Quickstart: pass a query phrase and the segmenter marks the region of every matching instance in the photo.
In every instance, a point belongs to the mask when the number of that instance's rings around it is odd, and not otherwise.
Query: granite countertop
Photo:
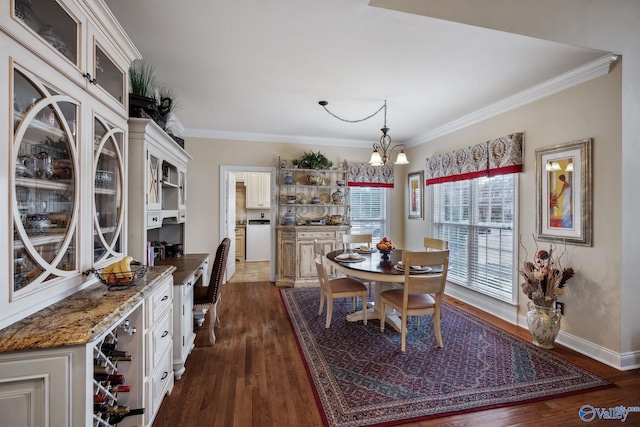
[[[169,266],[149,267],[147,274],[131,289],[109,291],[105,285],[98,282],[5,328],[0,331],[0,352],[39,349],[88,344],[109,328],[124,314],[143,300],[161,280],[171,274],[176,268]]]
[[[199,267],[209,255],[207,254],[186,254],[185,256],[166,258],[156,264],[160,266],[171,266],[175,267],[175,271],[173,272],[174,284],[176,286],[182,286],[186,281]],[[207,271],[203,271],[203,274],[207,274]]]

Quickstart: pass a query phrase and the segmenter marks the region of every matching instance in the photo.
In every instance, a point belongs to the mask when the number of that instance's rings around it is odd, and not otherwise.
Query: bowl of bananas
[[[120,260],[112,263],[101,269],[94,269],[92,270],[100,281],[109,287],[109,290],[118,290],[131,288],[135,285],[143,278],[147,271],[147,266],[142,264],[131,256],[126,256]]]

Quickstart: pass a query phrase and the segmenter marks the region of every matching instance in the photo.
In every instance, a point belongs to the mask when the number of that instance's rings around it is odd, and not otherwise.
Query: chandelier
[[[364,118],[356,120],[348,120],[338,116],[327,109],[328,101],[319,101],[319,104],[332,116],[342,121],[353,123],[364,121],[374,116],[381,111],[384,110],[384,125],[381,129],[383,134],[379,142],[373,144],[373,150],[369,164],[376,166],[386,165],[389,161],[394,164],[404,165],[409,163],[405,153],[406,146],[402,144],[391,145],[391,138],[388,134],[389,129],[386,124],[387,118],[387,103],[385,99],[383,106],[379,108],[376,112]],[[391,153],[397,149],[401,151],[398,154],[395,162],[391,162]]]

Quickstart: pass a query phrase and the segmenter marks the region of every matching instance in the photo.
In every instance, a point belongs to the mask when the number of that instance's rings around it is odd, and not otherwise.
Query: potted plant
[[[132,62],[128,73],[130,85],[129,104],[129,117],[153,118],[157,103],[155,95],[156,91],[156,80],[154,67],[141,61],[137,60]]]
[[[293,165],[303,169],[330,169],[333,165],[331,161],[324,155],[319,151],[316,153],[312,151],[308,152],[304,152],[302,156],[292,161]]]

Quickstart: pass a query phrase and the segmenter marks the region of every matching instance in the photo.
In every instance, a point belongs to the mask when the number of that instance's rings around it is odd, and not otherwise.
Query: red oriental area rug
[[[443,305],[442,328],[444,348],[437,349],[430,316],[422,317],[417,328],[414,319],[410,319],[410,328],[407,338],[407,348],[404,354],[400,351],[400,334],[388,327],[381,334],[378,320],[370,320],[367,326],[359,322],[349,323],[345,319],[351,307],[351,300],[335,300],[332,324],[328,330],[324,328],[325,313],[318,317],[319,292],[317,288],[281,289],[281,294],[316,394],[316,399],[326,426],[335,427],[366,426],[385,426],[461,413],[505,406],[580,393],[613,386],[607,381],[555,355],[448,304]]]

